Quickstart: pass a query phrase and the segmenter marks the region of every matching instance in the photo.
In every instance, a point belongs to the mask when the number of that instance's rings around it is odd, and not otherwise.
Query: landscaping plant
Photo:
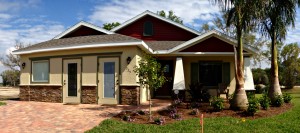
[[[194,102],[209,102],[210,96],[210,95],[207,88],[204,88],[202,83],[196,82],[197,83],[193,83],[189,85],[190,89],[188,90],[191,96],[191,101]]]
[[[261,107],[265,110],[267,110],[269,107],[271,102],[269,96],[268,98],[267,92],[266,94],[265,92],[259,100]]]
[[[155,118],[154,121],[157,125],[163,125],[165,122],[165,118],[163,117],[157,117],[159,118]]]
[[[276,107],[278,107],[282,106],[284,101],[283,102],[283,98],[282,95],[275,95],[273,99],[272,101],[271,99],[271,104]]]
[[[195,109],[191,109],[193,110],[188,114],[193,115],[198,115],[199,114],[199,110],[197,108],[193,108]]]
[[[123,121],[127,121],[130,122],[134,121],[134,117],[133,119],[130,115],[123,115],[122,118]]]
[[[162,67],[160,63],[154,58],[151,55],[144,53],[142,58],[138,61],[138,67],[135,67],[134,71],[137,75],[139,78],[139,82],[137,83],[141,84],[141,86],[146,88],[147,90],[148,88],[149,104],[149,121],[151,121],[152,123],[151,108],[151,104],[152,106],[151,99],[151,94],[150,92],[155,90],[162,86],[166,81],[164,74],[165,67]]]
[[[252,96],[248,98],[248,103],[249,101],[248,106],[247,111],[246,111],[248,115],[254,116],[254,114],[258,111],[260,106],[259,101],[258,99]]]
[[[220,111],[224,109],[225,108],[223,99],[218,97],[213,97],[213,98],[211,102],[211,106],[213,107],[214,111]]]
[[[292,96],[288,93],[284,93],[283,95],[283,99],[285,103],[290,103],[292,99]]]

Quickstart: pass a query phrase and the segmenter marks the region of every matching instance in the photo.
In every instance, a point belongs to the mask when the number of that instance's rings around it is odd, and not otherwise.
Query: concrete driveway
[[[54,132],[83,132],[92,128],[98,125],[102,121],[109,118],[123,110],[135,110],[139,108],[144,110],[148,108],[148,105],[138,106],[126,106],[122,105],[114,106],[104,106],[87,104],[71,105],[64,105],[60,103],[30,102],[31,101],[4,101],[8,104],[4,106],[0,106],[0,133],[8,133],[25,132],[36,133],[45,132],[49,133]],[[154,106],[153,110],[156,110],[164,108],[170,105],[170,101],[154,101]]]

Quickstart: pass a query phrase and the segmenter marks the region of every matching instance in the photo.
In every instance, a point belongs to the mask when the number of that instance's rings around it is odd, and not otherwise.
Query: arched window
[[[152,22],[148,21],[147,20],[144,24],[143,35],[146,36],[152,36],[153,34],[153,26]]]

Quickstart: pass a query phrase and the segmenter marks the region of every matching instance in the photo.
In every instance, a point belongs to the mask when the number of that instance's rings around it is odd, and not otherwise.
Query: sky
[[[198,31],[203,23],[207,23],[212,25],[212,21],[216,16],[220,14],[218,5],[209,4],[209,0],[0,0],[0,56],[4,56],[14,49],[13,47],[17,41],[26,44],[33,44],[49,40],[53,38],[60,33],[82,20],[89,22],[98,26],[101,26],[105,23],[114,22],[118,22],[122,23],[131,18],[147,10],[154,12],[163,10],[167,11],[172,10],[183,20],[184,24]],[[298,12],[297,15],[295,26],[297,28],[289,30],[285,43],[300,42],[300,16]],[[0,62],[0,73],[6,69]],[[0,78],[1,83],[2,78]]]

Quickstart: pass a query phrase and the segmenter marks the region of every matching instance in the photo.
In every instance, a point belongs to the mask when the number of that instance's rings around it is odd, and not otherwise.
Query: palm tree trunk
[[[278,95],[282,95],[281,89],[279,84],[278,71],[278,59],[277,55],[278,57],[277,45],[275,36],[276,34],[274,33],[272,37],[271,52],[271,80],[270,87],[268,91],[268,95],[272,101],[273,99],[274,101],[275,96]]]
[[[238,43],[237,52],[237,56],[235,60],[236,68],[235,66],[236,71],[235,69],[236,88],[234,93],[235,93],[230,105],[232,109],[242,110],[246,110],[248,106],[248,101],[246,93],[244,87],[244,67],[243,52],[242,35],[242,30],[240,26],[237,26],[237,35]]]

